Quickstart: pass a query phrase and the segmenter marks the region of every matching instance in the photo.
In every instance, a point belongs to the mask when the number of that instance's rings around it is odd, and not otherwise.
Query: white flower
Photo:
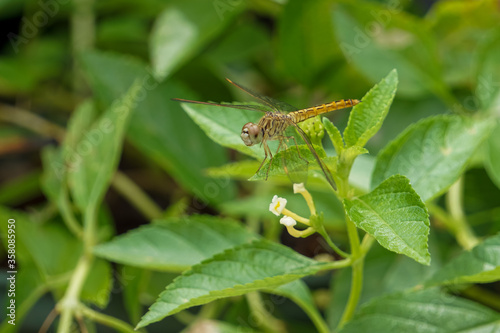
[[[280,224],[282,224],[286,226],[287,227],[292,227],[296,225],[296,221],[292,218],[288,216],[284,216],[284,217],[280,219]]]
[[[270,212],[271,212],[277,216],[281,215],[282,212],[286,205],[287,201],[285,198],[277,197],[279,196],[275,195],[274,196],[271,203],[269,207]]]
[[[294,194],[299,193],[306,191],[304,184],[305,183],[295,183],[294,182],[293,187]]]

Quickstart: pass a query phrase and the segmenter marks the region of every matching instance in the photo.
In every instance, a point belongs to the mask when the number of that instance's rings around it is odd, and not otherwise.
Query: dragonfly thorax
[[[262,140],[262,132],[259,126],[253,123],[249,122],[243,126],[241,134],[241,137],[245,145],[250,146],[257,144],[259,144]]]

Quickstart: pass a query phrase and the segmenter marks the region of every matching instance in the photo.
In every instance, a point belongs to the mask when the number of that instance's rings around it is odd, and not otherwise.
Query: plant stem
[[[60,333],[66,333],[70,332],[72,320],[79,303],[79,296],[93,260],[93,256],[85,254],[81,256],[79,261],[74,271],[65,294],[58,304],[57,306],[61,314],[61,318],[59,324],[57,332]]]
[[[472,285],[460,292],[467,297],[494,309],[500,312],[500,297],[490,291],[484,289],[477,285]]]
[[[0,104],[0,120],[9,122],[23,127],[47,137],[55,138],[59,142],[63,140],[66,131],[61,127],[52,123],[33,113],[23,109],[4,104]]]
[[[285,326],[283,322],[274,317],[268,312],[264,306],[261,296],[259,292],[251,292],[245,295],[252,313],[254,317],[254,320],[259,327],[266,332],[285,332]]]
[[[346,214],[346,220],[348,233],[351,247],[352,265],[351,287],[348,302],[338,326],[339,329],[343,327],[346,323],[352,319],[361,295],[363,282],[364,253],[362,253],[360,245],[359,238],[356,227]]]
[[[163,214],[161,209],[156,204],[147,194],[128,177],[123,173],[117,170],[112,180],[112,184],[115,189],[146,217],[151,220],[152,219],[161,218]]]
[[[82,304],[79,304],[78,310],[86,317],[104,325],[115,329],[120,332],[132,333],[136,333],[133,327],[127,323],[114,317],[100,313]]]
[[[323,225],[322,225],[320,230],[318,230],[318,232],[325,240],[330,247],[339,255],[344,258],[348,258],[350,255],[342,250],[333,242],[328,234],[325,229]]]
[[[351,250],[352,270],[350,295],[345,309],[338,326],[338,329],[342,328],[348,321],[352,319],[360,298],[362,290],[363,282],[364,253],[361,249],[358,232],[356,226],[346,213],[345,216],[347,231]],[[339,184],[339,193],[342,198],[350,199],[350,192],[348,180],[349,172],[345,172],[342,176],[341,181]],[[350,170],[350,166],[352,163],[350,161],[350,165],[347,165],[347,170]]]
[[[479,241],[472,230],[467,223],[463,209],[463,200],[462,196],[463,192],[463,177],[461,177],[451,186],[446,196],[446,205],[453,222],[453,230],[458,243],[465,249],[470,249],[477,245]]]
[[[72,321],[72,320],[79,303],[79,297],[93,261],[94,257],[92,253],[92,248],[96,241],[97,217],[96,219],[97,207],[95,203],[93,203],[88,205],[84,214],[84,233],[83,235],[84,251],[73,273],[65,294],[58,304],[58,308],[61,312],[61,318],[58,329],[58,333],[69,333]]]

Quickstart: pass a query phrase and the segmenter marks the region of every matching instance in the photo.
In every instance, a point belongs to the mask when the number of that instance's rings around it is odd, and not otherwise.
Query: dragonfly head
[[[241,134],[241,137],[246,146],[251,146],[260,143],[262,140],[262,132],[259,127],[259,126],[253,123],[248,123],[243,126]]]

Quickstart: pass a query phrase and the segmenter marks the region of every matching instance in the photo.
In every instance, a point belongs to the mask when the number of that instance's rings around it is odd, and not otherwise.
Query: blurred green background
[[[394,68],[398,69],[399,81],[397,95],[382,129],[368,144],[370,155],[359,159],[352,179],[362,187],[368,184],[374,157],[380,149],[411,123],[431,115],[449,113],[468,114],[483,113],[500,115],[500,9],[497,1],[420,1],[244,0],[115,0],[103,1],[81,0],[1,0],[0,5],[1,34],[0,77],[0,205],[25,212],[34,222],[60,221],[54,204],[45,196],[39,179],[43,172],[41,152],[45,147],[58,144],[74,110],[86,102],[102,112],[127,91],[136,79],[142,83],[145,93],[136,107],[127,133],[119,169],[171,216],[187,213],[203,213],[270,218],[266,205],[279,190],[272,182],[245,182],[259,164],[252,163],[244,170],[231,173],[233,179],[207,176],[205,169],[248,158],[213,143],[173,98],[184,98],[202,101],[244,101],[249,99],[224,81],[226,77],[262,93],[301,108],[345,98],[360,98],[377,82]],[[500,163],[497,156],[485,165],[476,162],[466,178],[465,208],[475,228],[486,235],[499,230],[494,223],[485,225],[484,221],[500,222],[498,203],[500,196]],[[121,233],[148,222],[150,217],[130,204],[126,191],[113,185],[106,197],[103,213],[112,234]],[[25,331],[37,330],[50,309],[50,297],[38,302]],[[326,202],[324,211],[329,212],[330,226],[342,230],[342,207]],[[347,122],[348,111],[327,115],[341,130]],[[118,291],[108,311],[122,313]],[[308,255],[306,240],[301,251]],[[164,287],[164,279],[157,290]]]

